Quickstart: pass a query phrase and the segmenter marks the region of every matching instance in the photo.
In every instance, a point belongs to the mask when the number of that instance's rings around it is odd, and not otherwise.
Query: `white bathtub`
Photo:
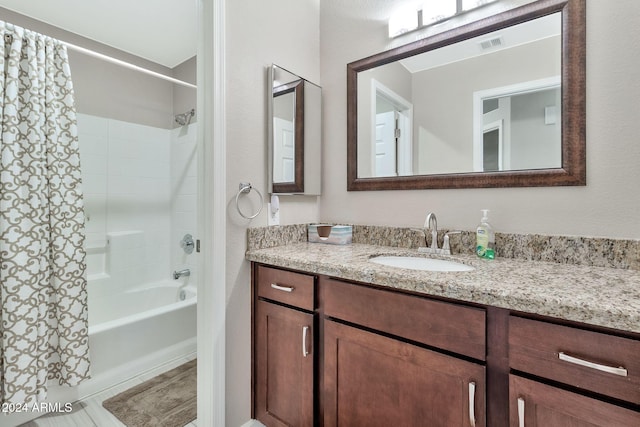
[[[113,295],[95,295],[89,290],[89,334],[91,335],[139,321],[145,318],[158,316],[164,313],[177,310],[194,305],[196,301],[196,288],[190,285],[183,287],[181,282],[175,281],[165,281],[141,286]]]
[[[91,363],[91,379],[73,388],[49,385],[47,402],[70,403],[96,393],[176,359],[190,356],[196,352],[196,306],[197,298],[195,285],[183,286],[182,281],[169,281],[143,285],[109,296],[100,286],[109,282],[102,283],[98,280],[89,280],[89,339]],[[41,413],[22,413],[0,418],[0,425],[18,425],[43,414]]]
[[[94,388],[103,389],[176,358],[186,356],[196,351],[196,290],[194,286],[181,286],[181,281],[168,281],[139,286],[114,295],[98,295],[93,297],[89,289],[89,337],[92,379],[87,384],[94,383]]]

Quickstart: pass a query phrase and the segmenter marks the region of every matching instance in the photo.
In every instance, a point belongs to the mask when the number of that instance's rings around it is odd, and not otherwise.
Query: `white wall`
[[[635,18],[640,15],[640,3],[635,0],[619,0],[613,8],[608,1],[587,0],[587,187],[433,190],[357,192],[346,192],[346,64],[401,43],[402,40],[389,41],[386,36],[386,21],[392,8],[400,3],[379,0],[346,2],[337,0],[322,0],[321,5],[321,63],[324,103],[323,192],[320,209],[321,219],[328,221],[404,226],[421,226],[428,211],[437,212],[440,226],[470,230],[479,222],[481,208],[491,208],[491,220],[496,230],[506,232],[640,238],[640,200],[635,189],[640,181],[640,151],[636,126],[640,119],[637,103],[640,98],[640,81],[635,78],[640,62],[637,55],[640,31]],[[406,35],[405,44],[413,39],[414,35]]]
[[[559,114],[554,123],[545,123],[546,114],[545,109],[550,106],[560,106],[560,88],[511,97],[511,122],[510,169],[532,169],[546,167],[553,168],[561,165],[561,118]]]
[[[227,270],[226,417],[228,426],[240,426],[250,419],[250,363],[251,316],[250,309],[250,264],[243,259],[246,248],[246,229],[250,226],[263,226],[267,224],[266,209],[255,219],[250,221],[241,218],[236,211],[235,198],[240,181],[251,182],[266,198],[267,184],[266,108],[267,104],[267,66],[275,63],[315,83],[320,83],[319,0],[275,0],[267,1],[235,0],[226,2],[226,76],[227,182],[226,197],[228,201],[227,218]],[[306,196],[284,196],[280,198],[282,224],[317,221],[318,217],[318,198]]]

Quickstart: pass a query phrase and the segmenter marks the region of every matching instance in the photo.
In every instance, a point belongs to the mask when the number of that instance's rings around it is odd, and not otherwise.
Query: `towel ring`
[[[261,193],[249,183],[242,183],[242,181],[239,185],[239,190],[237,194],[235,199],[237,211],[243,218],[248,219],[253,219],[259,215],[262,210],[264,203],[263,197]],[[239,198],[241,194],[248,194],[252,189],[257,193],[260,198],[260,206],[258,210],[255,214],[251,215],[245,215],[241,210],[239,204]]]

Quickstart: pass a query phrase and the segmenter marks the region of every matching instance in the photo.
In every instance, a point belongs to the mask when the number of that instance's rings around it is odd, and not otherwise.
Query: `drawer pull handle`
[[[522,398],[518,398],[517,402],[518,408],[518,419],[519,421],[518,426],[521,427],[525,427],[525,416],[524,418],[525,412],[525,400]]]
[[[309,326],[304,326],[302,329],[302,353],[305,358],[310,354],[307,350],[307,337],[309,329]]]
[[[281,291],[290,293],[293,292],[294,288],[295,287],[282,286],[272,283],[271,286],[273,289]]]
[[[573,357],[568,355],[563,352],[559,352],[558,357],[560,360],[601,371],[604,372],[626,377],[628,376],[628,371],[623,367],[613,367],[592,362],[584,360],[579,358]]]
[[[476,425],[475,410],[475,390],[476,386],[475,382],[470,382],[469,385],[469,417],[470,425],[471,427],[475,427]]]

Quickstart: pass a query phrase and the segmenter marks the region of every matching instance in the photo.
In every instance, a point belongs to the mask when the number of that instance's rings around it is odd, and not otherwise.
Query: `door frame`
[[[225,406],[226,336],[226,160],[225,73],[225,0],[198,0],[197,99],[198,127],[197,131],[198,163],[198,231],[201,235],[201,251],[198,255],[197,306],[197,417],[199,425],[217,427],[225,426],[226,421]]]

